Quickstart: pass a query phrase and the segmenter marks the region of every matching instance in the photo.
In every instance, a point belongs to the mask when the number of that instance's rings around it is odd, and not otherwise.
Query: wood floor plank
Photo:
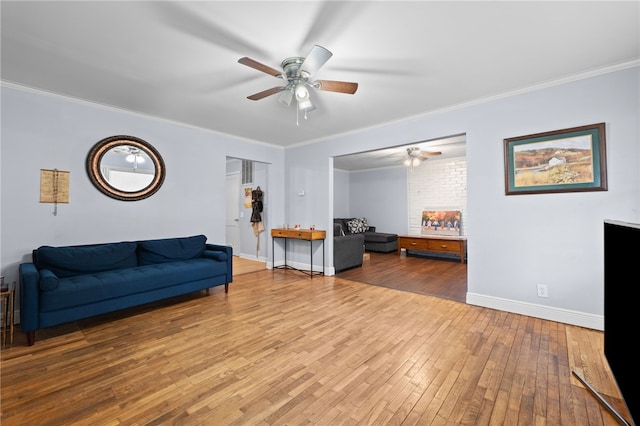
[[[603,332],[469,305],[455,301],[388,287],[357,282],[338,277],[308,276],[285,270],[258,270],[236,276],[227,295],[219,288],[167,300],[37,332],[36,345],[29,347],[18,328],[13,346],[0,351],[1,425],[193,425],[439,425],[531,424],[536,425],[615,425],[615,419],[571,376],[573,368],[584,374],[616,407],[624,406],[602,353]],[[394,276],[397,283],[407,278],[402,274]]]

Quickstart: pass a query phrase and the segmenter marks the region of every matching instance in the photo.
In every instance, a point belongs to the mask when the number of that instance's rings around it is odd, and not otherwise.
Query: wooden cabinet
[[[466,237],[454,236],[442,236],[426,235],[414,236],[406,235],[404,236],[398,236],[398,255],[400,255],[402,250],[433,252],[453,254],[457,254],[460,258],[461,263],[465,263],[466,247]]]

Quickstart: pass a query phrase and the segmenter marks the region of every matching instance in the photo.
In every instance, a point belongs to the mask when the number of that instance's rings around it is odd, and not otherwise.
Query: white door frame
[[[226,175],[226,229],[225,234],[226,244],[232,247],[234,255],[238,255],[241,251],[239,245],[240,245],[239,232],[240,204],[241,201],[240,196],[241,187],[240,183],[241,179],[241,174],[238,172],[234,172]]]

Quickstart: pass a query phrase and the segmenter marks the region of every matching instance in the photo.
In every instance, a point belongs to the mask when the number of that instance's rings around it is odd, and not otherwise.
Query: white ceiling
[[[420,114],[616,68],[637,65],[640,57],[640,1],[497,2],[375,1],[198,1],[194,2],[146,1],[5,1],[0,2],[1,26],[1,80],[250,139],[286,147],[372,127]],[[316,78],[357,82],[360,88],[352,95],[315,90],[310,96],[318,108],[296,126],[296,107],[279,105],[277,94],[255,102],[245,97],[281,84],[282,80],[236,62],[245,55],[277,70],[286,57],[306,55],[314,44],[322,45],[334,55],[317,73]]]

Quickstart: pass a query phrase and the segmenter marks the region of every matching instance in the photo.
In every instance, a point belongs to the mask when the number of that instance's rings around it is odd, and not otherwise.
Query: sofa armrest
[[[39,328],[39,310],[40,292],[39,283],[40,275],[34,263],[23,263],[19,265],[20,293],[20,307],[21,329],[24,333],[34,331]]]
[[[232,270],[233,261],[232,257],[233,255],[233,251],[231,246],[224,245],[212,244],[206,243],[206,250],[222,252],[226,254],[227,258],[226,263],[227,261],[227,281],[228,283],[232,282],[233,273]]]
[[[334,237],[333,242],[333,263],[335,272],[339,272],[346,269],[363,265],[364,245],[364,236],[363,232],[358,234],[349,234],[344,236]]]

